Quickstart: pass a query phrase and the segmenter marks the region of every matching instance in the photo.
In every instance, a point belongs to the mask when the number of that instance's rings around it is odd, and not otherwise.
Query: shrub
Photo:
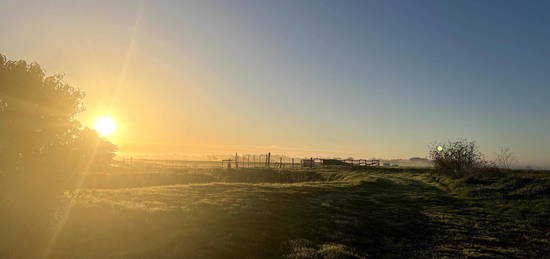
[[[460,139],[456,141],[449,141],[445,143],[435,143],[430,146],[429,156],[433,162],[434,170],[438,173],[454,178],[460,178],[470,176],[474,176],[484,172],[494,172],[496,168],[493,163],[487,161],[483,158],[483,154],[479,151],[475,141],[470,141],[466,139]]]
[[[517,162],[514,155],[510,149],[511,148],[500,147],[499,151],[495,153],[496,157],[496,158],[495,162],[498,167],[504,169],[511,169],[513,165],[513,164]]]

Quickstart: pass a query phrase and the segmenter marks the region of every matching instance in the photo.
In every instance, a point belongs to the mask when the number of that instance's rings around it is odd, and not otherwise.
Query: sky
[[[87,110],[78,117],[87,126],[100,116],[111,116],[118,123],[118,130],[112,141],[118,145],[121,153],[202,155],[210,154],[274,152],[294,156],[332,156],[364,158],[393,158],[426,157],[429,143],[466,138],[476,141],[489,158],[500,147],[510,147],[522,165],[550,167],[550,14],[550,2],[544,1],[201,1],[0,1],[0,52],[8,58],[39,62],[48,74],[64,73],[67,82],[84,90]]]

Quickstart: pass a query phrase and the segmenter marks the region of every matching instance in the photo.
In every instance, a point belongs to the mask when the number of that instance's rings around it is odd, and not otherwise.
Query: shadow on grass
[[[317,245],[319,249],[325,244],[340,244],[362,256],[387,257],[407,257],[428,256],[438,230],[425,213],[426,207],[445,204],[447,206],[454,204],[459,205],[460,201],[454,199],[438,189],[419,182],[413,182],[409,184],[398,184],[382,178],[372,182],[362,182],[358,185],[344,189],[335,187],[327,188],[320,192],[312,191],[313,201],[317,206],[312,210],[308,210],[309,214],[303,222],[302,228],[309,230],[305,234],[307,240]],[[291,245],[290,255],[295,258],[308,257],[299,255],[301,250]]]
[[[161,194],[155,195],[187,204],[185,208],[151,212],[118,208],[98,207],[81,207],[75,208],[59,240],[53,255],[57,258],[70,257],[77,255],[86,257],[163,258],[311,258],[402,257],[428,256],[438,230],[423,211],[429,206],[458,203],[440,190],[422,183],[398,184],[388,180],[380,179],[371,182],[349,183],[341,182],[270,185],[266,184],[221,184],[194,186],[181,190],[176,197]],[[127,199],[141,199],[132,196]]]
[[[311,170],[288,169],[251,168],[229,169],[214,168],[216,169],[178,169],[161,172],[149,173],[129,173],[107,174],[91,174],[86,176],[86,180],[83,187],[88,188],[104,189],[117,188],[130,188],[154,186],[182,184],[189,184],[204,183],[223,182],[260,183],[292,183],[308,181],[316,181],[323,180],[322,176],[319,172]]]

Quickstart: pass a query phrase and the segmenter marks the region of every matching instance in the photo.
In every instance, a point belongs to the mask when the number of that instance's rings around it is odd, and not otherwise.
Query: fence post
[[[269,169],[270,165],[270,156],[271,156],[270,152],[269,152],[266,158],[268,159],[266,159],[267,161],[267,166]]]

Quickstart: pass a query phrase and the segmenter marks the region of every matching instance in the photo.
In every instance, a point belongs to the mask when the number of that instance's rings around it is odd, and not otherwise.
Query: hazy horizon
[[[48,74],[64,73],[68,83],[84,90],[87,110],[77,117],[90,128],[98,116],[110,116],[118,123],[117,133],[108,139],[119,146],[120,153],[217,154],[270,152],[292,156],[319,156],[397,158],[426,157],[429,143],[465,138],[477,141],[482,152],[489,157],[501,147],[510,147],[521,164],[550,168],[550,121],[548,117],[550,90],[550,51],[548,2],[452,1],[359,1],[354,3],[323,1],[279,1],[273,2],[225,1],[103,1],[85,2],[63,1],[0,1],[2,10],[17,10],[0,16],[0,51],[9,58],[38,62]]]
[[[484,0],[347,0],[268,0],[93,0],[0,0],[0,175],[0,258],[474,258],[546,258],[550,253],[550,23],[550,1]]]

